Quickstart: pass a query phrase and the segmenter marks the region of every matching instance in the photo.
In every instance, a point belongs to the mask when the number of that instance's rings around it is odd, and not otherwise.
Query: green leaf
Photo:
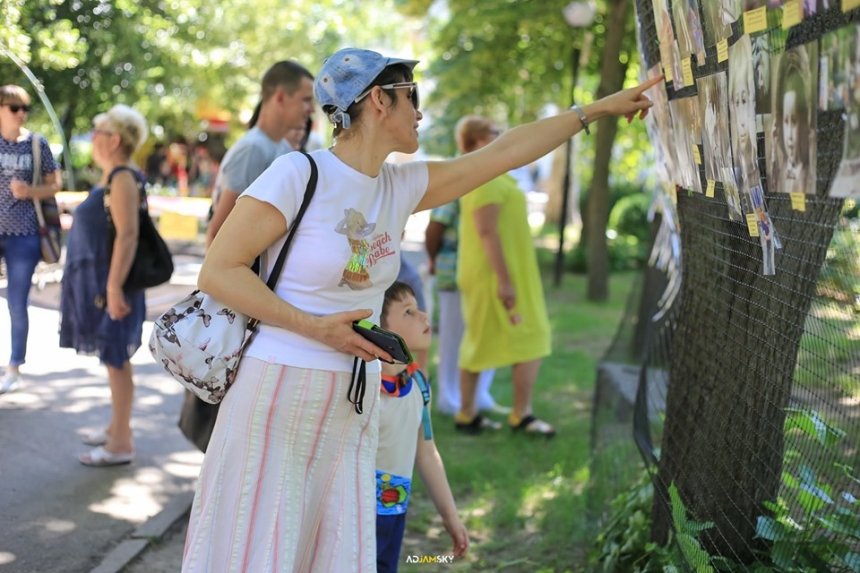
[[[808,515],[813,513],[826,505],[831,505],[835,502],[820,488],[805,484],[802,484],[798,491],[798,501],[802,506]]]
[[[794,561],[793,557],[794,549],[794,545],[792,542],[784,541],[777,541],[772,545],[771,558],[774,563],[785,570],[788,571],[794,570]]]
[[[855,573],[860,573],[860,554],[852,552],[848,552],[843,558],[843,560],[846,564]]]

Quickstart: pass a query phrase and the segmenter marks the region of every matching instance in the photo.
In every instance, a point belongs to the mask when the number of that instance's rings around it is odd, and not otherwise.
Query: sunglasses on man
[[[28,113],[32,107],[30,105],[22,104],[1,104],[9,107],[10,111],[13,113],[17,113],[21,111]]]
[[[398,82],[394,83],[376,86],[371,86],[354,100],[356,104],[369,95],[374,87],[379,87],[384,90],[387,89],[410,89],[409,96],[415,110],[419,110],[419,101],[418,86],[417,82]]]

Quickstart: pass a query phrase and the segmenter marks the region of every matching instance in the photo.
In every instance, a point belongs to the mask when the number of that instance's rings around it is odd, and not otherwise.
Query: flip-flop
[[[502,427],[501,423],[484,417],[478,414],[469,422],[459,422],[455,416],[455,429],[462,432],[473,435],[481,433],[484,429],[493,430],[500,430]]]
[[[112,453],[108,451],[102,446],[98,446],[90,451],[79,456],[80,463],[92,467],[107,467],[119,465],[128,464],[133,461],[135,455],[134,452],[128,453]]]
[[[106,428],[101,428],[97,430],[86,435],[82,438],[82,442],[86,445],[93,446],[101,446],[107,443],[108,439]]]
[[[511,430],[514,432],[519,432],[527,435],[536,436],[543,436],[549,438],[553,437],[556,433],[552,426],[530,414],[526,416],[516,425],[510,425]]]

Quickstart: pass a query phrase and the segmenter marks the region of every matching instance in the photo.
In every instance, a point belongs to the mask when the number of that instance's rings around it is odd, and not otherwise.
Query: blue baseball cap
[[[333,106],[336,110],[328,115],[329,121],[334,124],[341,123],[346,130],[350,125],[350,117],[347,110],[385,68],[397,64],[405,64],[411,71],[419,60],[415,60],[386,57],[374,51],[354,48],[343,48],[325,60],[314,82],[314,96],[321,107]]]

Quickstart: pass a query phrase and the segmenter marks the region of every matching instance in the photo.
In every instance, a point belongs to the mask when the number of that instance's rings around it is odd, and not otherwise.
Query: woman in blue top
[[[41,256],[37,217],[33,200],[49,198],[59,190],[60,179],[58,167],[44,138],[38,140],[42,178],[42,184],[33,187],[33,138],[38,137],[22,127],[31,108],[29,94],[22,88],[15,85],[0,86],[0,256],[5,260],[8,283],[7,296],[11,327],[11,356],[6,371],[0,382],[0,393],[12,391],[20,386],[19,366],[24,363],[29,329],[28,298],[33,274]]]
[[[134,456],[130,421],[134,391],[130,358],[141,345],[142,327],[145,316],[145,299],[143,290],[126,291],[124,284],[133,262],[137,247],[143,176],[133,165],[131,157],[148,135],[146,122],[138,112],[125,105],[117,105],[94,118],[93,157],[102,172],[101,179],[74,213],[74,223],[69,233],[65,270],[62,283],[60,347],[74,349],[80,354],[97,355],[107,368],[113,414],[108,426],[84,438],[84,443],[96,447],[78,458],[83,464],[98,467],[129,463]],[[116,232],[109,256],[106,208],[109,208]]]

